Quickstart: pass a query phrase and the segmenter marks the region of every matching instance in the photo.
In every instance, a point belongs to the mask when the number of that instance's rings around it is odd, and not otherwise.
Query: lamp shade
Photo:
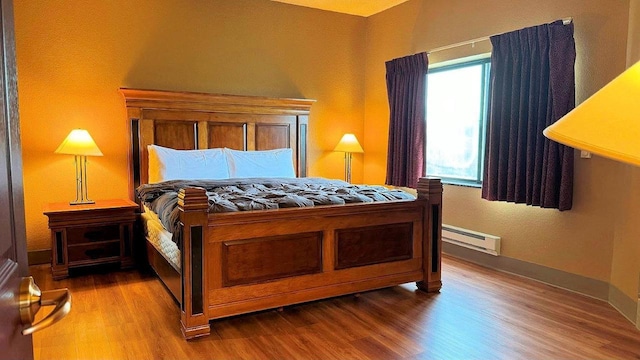
[[[354,134],[347,133],[342,137],[340,141],[334,149],[334,151],[342,152],[357,153],[363,153],[364,151]]]
[[[640,166],[640,61],[629,68],[577,107],[544,130],[544,135],[549,138],[560,143],[612,159]]]
[[[102,153],[86,129],[74,129],[69,134],[55,151],[55,153],[64,154],[90,156],[102,156]]]

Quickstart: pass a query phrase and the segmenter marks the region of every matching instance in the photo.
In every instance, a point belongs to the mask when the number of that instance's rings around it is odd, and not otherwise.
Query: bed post
[[[186,339],[209,335],[210,331],[208,312],[208,290],[206,252],[206,235],[208,224],[208,200],[204,189],[191,187],[180,190],[178,196],[178,204],[180,211],[180,222],[183,229],[182,247],[181,252],[182,276],[181,329],[183,334]]]
[[[442,221],[442,196],[443,188],[440,179],[436,178],[420,178],[417,185],[418,198],[428,200],[424,214],[423,229],[423,269],[424,275],[423,280],[417,283],[417,287],[421,290],[429,292],[439,292],[442,285],[441,278]]]

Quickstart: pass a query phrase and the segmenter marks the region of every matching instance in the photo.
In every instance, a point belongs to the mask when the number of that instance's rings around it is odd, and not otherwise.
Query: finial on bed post
[[[195,187],[182,188],[178,193],[178,206],[180,206],[181,210],[188,211],[201,211],[203,210],[208,212],[208,199],[205,188]]]
[[[420,178],[417,185],[417,190],[418,198],[427,200],[427,204],[424,215],[423,244],[423,268],[424,276],[423,280],[417,283],[418,288],[424,291],[431,292],[439,292],[442,285],[441,278],[441,261],[442,239],[442,197],[443,187],[439,178],[435,178],[427,177],[425,178]]]
[[[181,250],[182,280],[181,323],[181,330],[186,339],[209,335],[210,331],[209,318],[207,313],[208,301],[207,263],[205,259],[207,249],[208,201],[205,189],[193,187],[180,189],[178,196],[178,204],[180,211],[180,221],[182,229],[182,246]]]

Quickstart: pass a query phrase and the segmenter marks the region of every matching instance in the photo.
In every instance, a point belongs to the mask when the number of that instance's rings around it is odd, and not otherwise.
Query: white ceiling
[[[407,1],[409,0],[271,0],[274,1],[308,7],[336,12],[367,17]]]

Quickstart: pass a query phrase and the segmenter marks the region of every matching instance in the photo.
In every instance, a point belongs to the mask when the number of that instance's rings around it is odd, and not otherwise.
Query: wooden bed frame
[[[183,245],[181,252],[182,269],[177,269],[147,241],[147,258],[151,266],[180,304],[182,334],[188,339],[210,334],[209,320],[261,310],[392,286],[413,281],[424,291],[437,292],[441,287],[441,215],[442,187],[439,179],[421,178],[418,184],[418,200],[228,213],[208,213],[208,201],[203,189],[187,188],[180,191],[179,200]],[[152,144],[179,149],[196,149],[224,147],[242,150],[262,150],[288,147],[293,149],[294,163],[299,177],[307,176],[307,146],[308,116],[313,100],[287,99],[128,89],[120,89],[126,101],[128,118],[132,133],[130,185],[132,200],[134,188],[148,180],[147,145]]]

